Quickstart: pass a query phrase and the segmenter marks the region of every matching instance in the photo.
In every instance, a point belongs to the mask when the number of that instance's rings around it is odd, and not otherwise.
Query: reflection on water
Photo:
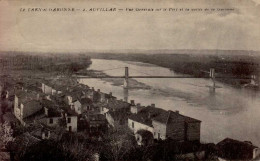
[[[128,90],[129,92],[128,88],[123,88],[124,97],[124,101],[128,102],[129,93]]]
[[[201,133],[201,141],[206,142],[217,142],[227,137],[242,140],[250,140],[255,144],[260,146],[260,97],[259,92],[245,89],[237,89],[218,82],[215,84],[221,88],[217,88],[215,93],[209,93],[209,86],[212,82],[207,79],[148,79],[138,78],[137,81],[145,84],[151,87],[151,89],[132,89],[128,91],[121,86],[115,86],[111,83],[104,80],[96,79],[82,79],[81,82],[97,89],[98,88],[107,93],[112,92],[114,96],[128,101],[133,99],[136,103],[140,103],[146,105],[153,103],[158,107],[168,110],[178,110],[183,114],[202,120]],[[129,75],[144,75],[137,71],[141,71],[150,75],[163,75],[165,76],[176,75],[174,72],[168,69],[149,64],[132,62],[131,63],[122,61],[112,60],[104,60],[92,59],[93,62],[90,68],[94,70],[102,70],[112,68],[129,66]],[[106,71],[105,73],[113,76],[124,75],[124,69],[118,69],[114,71]]]

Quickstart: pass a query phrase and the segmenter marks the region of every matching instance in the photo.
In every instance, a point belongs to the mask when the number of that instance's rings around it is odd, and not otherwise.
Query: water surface
[[[128,100],[135,100],[136,103],[140,103],[143,105],[150,105],[151,103],[155,103],[157,107],[167,110],[178,111],[182,114],[198,119],[202,121],[201,128],[201,142],[212,142],[216,143],[228,137],[244,141],[247,140],[251,141],[256,145],[260,146],[260,94],[254,91],[243,89],[237,89],[221,83],[217,82],[217,86],[222,87],[217,89],[215,94],[210,94],[208,86],[212,83],[210,79],[161,79],[157,78],[147,79],[139,79],[138,77],[137,81],[145,84],[151,87],[150,89],[132,89],[128,91],[129,96]],[[128,66],[129,68],[129,75],[146,75],[169,76],[178,75],[170,70],[165,68],[150,64],[138,62],[130,62],[114,60],[92,59],[92,64],[89,69],[97,70],[101,70],[108,75],[115,76],[120,76],[124,75],[124,71],[123,67]],[[122,86],[116,86],[109,82],[99,79],[81,79],[80,82],[83,83],[107,93],[111,92],[119,99],[124,99],[124,91]],[[108,69],[117,68],[122,67],[121,69],[107,70]]]

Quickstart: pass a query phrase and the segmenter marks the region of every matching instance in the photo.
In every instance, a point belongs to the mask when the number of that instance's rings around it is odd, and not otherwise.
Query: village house
[[[107,127],[107,121],[105,116],[104,115],[93,112],[90,112],[85,115],[85,119],[87,124],[85,125],[88,125],[84,128],[88,129],[90,134],[97,134],[97,135],[103,132],[105,132],[105,131]]]
[[[52,89],[51,94],[53,95],[63,93],[61,92],[65,90],[64,87],[57,85],[55,85]]]
[[[42,123],[38,122],[34,124],[33,130],[29,132],[30,134],[31,135],[37,138],[37,139],[44,140],[52,139],[54,140],[58,139],[58,133],[55,129],[55,128],[47,126],[48,125],[46,125]]]
[[[94,105],[99,109],[100,114],[105,115],[109,110],[107,106],[107,103],[103,102],[99,102]]]
[[[83,98],[78,101],[81,103],[81,108],[80,110],[79,108],[77,113],[80,114],[84,112],[93,111],[94,111],[93,101],[91,99],[87,98]]]
[[[127,125],[127,120],[128,116],[130,113],[130,104],[121,100],[110,100],[107,105],[106,109],[108,109],[108,112],[105,113],[106,118],[110,126],[112,126],[114,128],[119,128]]]
[[[84,90],[85,97],[90,99],[94,102],[92,103],[96,103],[101,102],[101,98],[103,93],[99,91],[101,90],[99,88],[96,92],[93,86],[90,90],[90,88],[88,88]]]
[[[127,112],[123,110],[119,110],[113,111],[112,110],[110,111],[105,114],[106,118],[107,121],[110,126],[117,129],[118,128],[122,128],[126,126],[127,126],[127,119],[129,115],[129,113],[127,113]]]
[[[71,106],[67,105],[64,103],[56,102],[55,100],[49,101],[51,100],[43,100],[42,103],[44,108],[45,118],[45,124],[50,127],[61,126],[65,126],[66,131],[77,132],[78,116],[78,115],[75,111],[71,109]]]
[[[66,125],[66,130],[70,132],[77,132],[77,126],[78,118],[76,114],[72,112],[67,112],[65,113]]]
[[[73,92],[67,93],[65,97],[65,101],[71,108],[73,110],[78,114],[80,115],[81,114],[86,111],[91,110],[92,110],[93,106],[92,107],[93,103],[92,100],[88,98],[84,97],[80,91],[76,92]]]
[[[21,122],[23,122],[23,119],[41,110],[42,108],[41,104],[39,100],[39,95],[38,95],[33,92],[20,91],[15,94],[14,112],[15,115],[17,119]]]
[[[30,133],[30,134],[38,139],[42,140],[46,140],[51,138],[51,131],[47,129],[43,128],[39,128],[31,132]]]
[[[135,112],[128,118],[128,126],[135,134],[140,130],[145,130],[151,132],[153,135],[154,139],[160,139],[164,140],[168,138],[179,141],[200,141],[200,125],[201,121],[185,116],[181,115],[178,111],[174,112],[169,110],[170,111],[166,111],[162,109],[156,108],[154,104],[150,105],[152,106],[148,106],[140,110],[132,109],[131,112]],[[131,108],[138,108],[138,106],[131,106]]]
[[[51,85],[49,81],[46,80],[42,82],[42,92],[48,95],[52,95],[52,89]]]
[[[136,104],[136,106],[134,100],[129,101],[132,103],[130,103],[131,107],[130,105],[130,111],[132,114],[136,114],[144,108],[145,108],[145,106],[141,106],[141,104],[139,103]]]
[[[113,93],[111,91],[109,94],[101,93],[100,101],[96,103],[96,105],[99,109],[100,113],[101,114],[105,115],[109,110],[110,109],[116,109],[113,107],[115,103],[117,100],[117,98],[111,94]],[[119,108],[121,107],[119,106],[118,106]]]
[[[77,132],[78,126],[78,114],[68,106],[61,106],[63,107],[59,107],[63,110],[62,115],[62,121],[64,121],[66,130],[72,132]]]
[[[46,125],[51,127],[58,126],[59,126],[59,120],[60,120],[62,116],[61,112],[58,108],[58,104],[57,106],[53,101],[47,100],[43,100],[42,103],[44,109],[45,119],[46,117],[45,122]]]

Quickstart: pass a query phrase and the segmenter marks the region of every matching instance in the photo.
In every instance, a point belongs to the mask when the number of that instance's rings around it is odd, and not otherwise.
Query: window
[[[71,123],[71,118],[68,118],[67,123]]]
[[[54,119],[50,118],[49,123],[52,124],[53,124],[53,120]]]
[[[158,133],[158,139],[160,139],[160,133]]]
[[[72,127],[70,125],[69,127],[69,132],[73,131],[72,130]]]
[[[132,128],[134,128],[134,122],[132,122]]]

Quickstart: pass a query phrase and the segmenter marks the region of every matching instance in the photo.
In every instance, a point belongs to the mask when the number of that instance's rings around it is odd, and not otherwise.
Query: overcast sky
[[[105,1],[94,2],[89,1],[85,2],[78,1],[73,3],[62,1],[23,1],[24,2],[0,0],[0,49],[5,50],[28,51],[87,51],[110,50],[139,49],[149,50],[168,49],[217,49],[260,50],[260,0],[197,0],[193,2],[195,0],[155,1],[115,1],[112,3],[107,0]],[[200,8],[234,8],[234,11],[216,12],[142,12],[72,12],[36,12],[19,12],[20,8],[28,8],[31,7],[51,8],[58,7],[75,7],[81,9],[114,7],[119,8]]]

